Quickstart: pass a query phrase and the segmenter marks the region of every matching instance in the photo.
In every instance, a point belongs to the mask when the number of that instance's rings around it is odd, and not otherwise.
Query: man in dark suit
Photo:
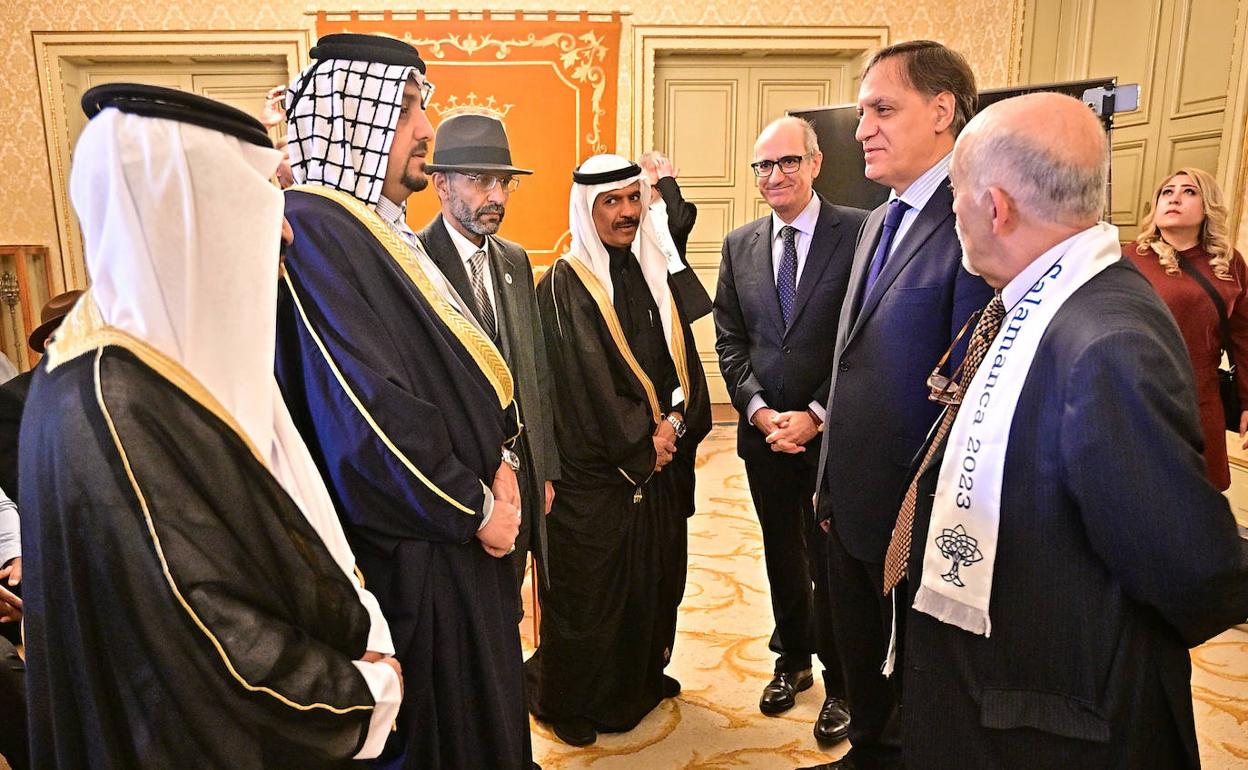
[[[962,269],[947,177],[948,158],[959,130],[975,111],[977,93],[972,73],[962,56],[932,41],[911,41],[880,50],[866,63],[859,95],[860,122],[856,135],[863,145],[867,177],[891,188],[890,200],[870,214],[861,230],[839,326],[820,462],[816,514],[827,531],[833,624],[842,660],[853,721],[850,731],[851,752],[831,768],[888,768],[900,765],[900,744],[894,719],[897,701],[893,686],[880,671],[893,633],[892,608],[883,588],[883,564],[909,465],[939,411],[928,399],[925,381],[972,312],[982,308],[992,295],[986,283]],[[946,374],[960,362],[966,343],[958,343],[946,365]]]
[[[958,141],[950,174],[958,190],[954,205],[968,266],[1000,292],[993,305],[1002,330],[980,329],[983,365],[972,380],[975,349],[968,349],[960,406],[951,406],[914,486],[908,621],[903,719],[906,766],[1197,768],[1199,763],[1191,699],[1188,649],[1248,617],[1248,554],[1224,497],[1206,480],[1192,374],[1184,344],[1167,309],[1129,262],[1119,260],[1118,229],[1097,221],[1104,208],[1108,149],[1101,125],[1080,101],[1056,94],[1033,94],[995,104],[973,120]],[[895,539],[906,539],[904,506]]]
[[[667,260],[673,283],[682,300],[682,306],[688,315],[687,321],[692,322],[709,314],[712,309],[712,300],[698,276],[689,266],[687,255],[687,243],[697,217],[697,206],[685,199],[676,180],[677,172],[670,159],[655,150],[641,155],[637,162],[650,182],[651,188],[647,226],[653,226],[655,235]]]
[[[819,434],[824,418],[823,398],[828,390],[836,328],[846,290],[855,236],[866,212],[832,205],[811,190],[822,160],[813,128],[801,119],[785,116],[766,127],[755,142],[753,167],[760,191],[774,213],[730,232],[724,242],[714,311],[720,367],[739,418],[737,451],[744,461],[751,492],[762,530],[775,627],[769,646],[777,655],[774,678],[763,690],[759,709],[765,714],[779,714],[794,706],[796,693],[812,686],[811,655],[816,653],[824,667],[825,702],[815,726],[815,736],[825,744],[845,739],[849,722],[839,658],[831,627],[824,539],[816,527],[811,502],[816,479],[814,451],[806,451]]]
[[[465,114],[449,117],[440,124],[435,137],[433,162],[425,165],[441,203],[441,211],[418,236],[425,248],[502,353],[514,377],[523,430],[517,443],[522,520],[512,559],[518,588],[522,584],[528,552],[534,553],[536,563],[544,563],[544,515],[549,512],[554,495],[552,481],[559,478],[559,460],[553,433],[553,417],[548,401],[552,388],[534,290],[534,279],[528,256],[523,247],[497,236],[509,196],[518,184],[518,176],[533,173],[513,166],[503,122],[487,115]]]

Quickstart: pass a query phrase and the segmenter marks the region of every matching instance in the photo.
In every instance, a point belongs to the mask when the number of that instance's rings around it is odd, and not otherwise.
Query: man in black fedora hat
[[[533,173],[513,166],[505,126],[497,117],[481,114],[458,114],[441,121],[435,137],[433,162],[424,165],[441,203],[441,211],[418,236],[432,258],[470,308],[485,331],[491,335],[510,366],[515,382],[521,422],[525,425],[516,446],[521,466],[517,474],[520,486],[522,519],[515,552],[511,556],[518,590],[522,582],[528,553],[533,552],[537,563],[544,564],[544,516],[550,509],[554,494],[552,481],[559,478],[559,458],[553,435],[553,416],[545,396],[552,391],[535,295],[533,275],[528,255],[521,246],[497,236],[510,194],[519,186],[519,176]]]

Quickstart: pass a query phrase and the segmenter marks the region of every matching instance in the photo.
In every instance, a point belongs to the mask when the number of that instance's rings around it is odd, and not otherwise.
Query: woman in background
[[[1248,270],[1240,254],[1232,246],[1228,230],[1228,209],[1216,180],[1204,170],[1183,167],[1161,182],[1154,196],[1152,211],[1143,219],[1136,241],[1123,246],[1124,257],[1130,257],[1168,306],[1186,342],[1194,372],[1201,423],[1205,441],[1204,455],[1210,481],[1224,491],[1230,484],[1223,409],[1220,397],[1217,371],[1222,361],[1223,343],[1219,313],[1210,295],[1192,273],[1198,274],[1215,289],[1222,300],[1229,321],[1231,357],[1245,368],[1237,378],[1241,404],[1248,405]],[[1248,410],[1240,414],[1239,433],[1242,440],[1248,430]]]

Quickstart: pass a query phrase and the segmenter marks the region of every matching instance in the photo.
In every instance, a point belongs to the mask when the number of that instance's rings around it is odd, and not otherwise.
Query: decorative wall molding
[[[307,63],[312,39],[311,30],[271,30],[249,31],[187,30],[181,31],[105,32],[32,32],[46,146],[48,155],[60,258],[52,262],[50,280],[54,293],[86,286],[87,280],[78,226],[68,195],[68,180],[70,157],[70,135],[65,100],[64,64],[76,61],[163,61],[175,57],[189,57],[196,60],[252,60],[262,57],[282,57],[291,78]]]
[[[809,26],[797,28],[785,26],[634,25],[632,29],[633,35],[632,81],[634,85],[632,105],[630,144],[623,154],[635,154],[648,146],[654,134],[655,74],[655,57],[682,52],[717,53],[783,52],[787,54],[816,54],[852,57],[889,44],[889,28],[884,26],[838,27]]]

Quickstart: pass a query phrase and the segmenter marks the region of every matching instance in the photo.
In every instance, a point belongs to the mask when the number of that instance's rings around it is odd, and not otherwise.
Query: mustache
[[[489,203],[477,209],[476,214],[477,217],[493,214],[497,215],[501,218],[505,213],[505,208],[503,204]]]
[[[639,218],[633,217],[622,217],[611,224],[614,229],[623,229],[631,227],[635,227],[639,225]]]
[[[427,154],[429,144],[427,140],[421,140],[416,144],[411,153],[413,157],[419,154],[423,153]]]

